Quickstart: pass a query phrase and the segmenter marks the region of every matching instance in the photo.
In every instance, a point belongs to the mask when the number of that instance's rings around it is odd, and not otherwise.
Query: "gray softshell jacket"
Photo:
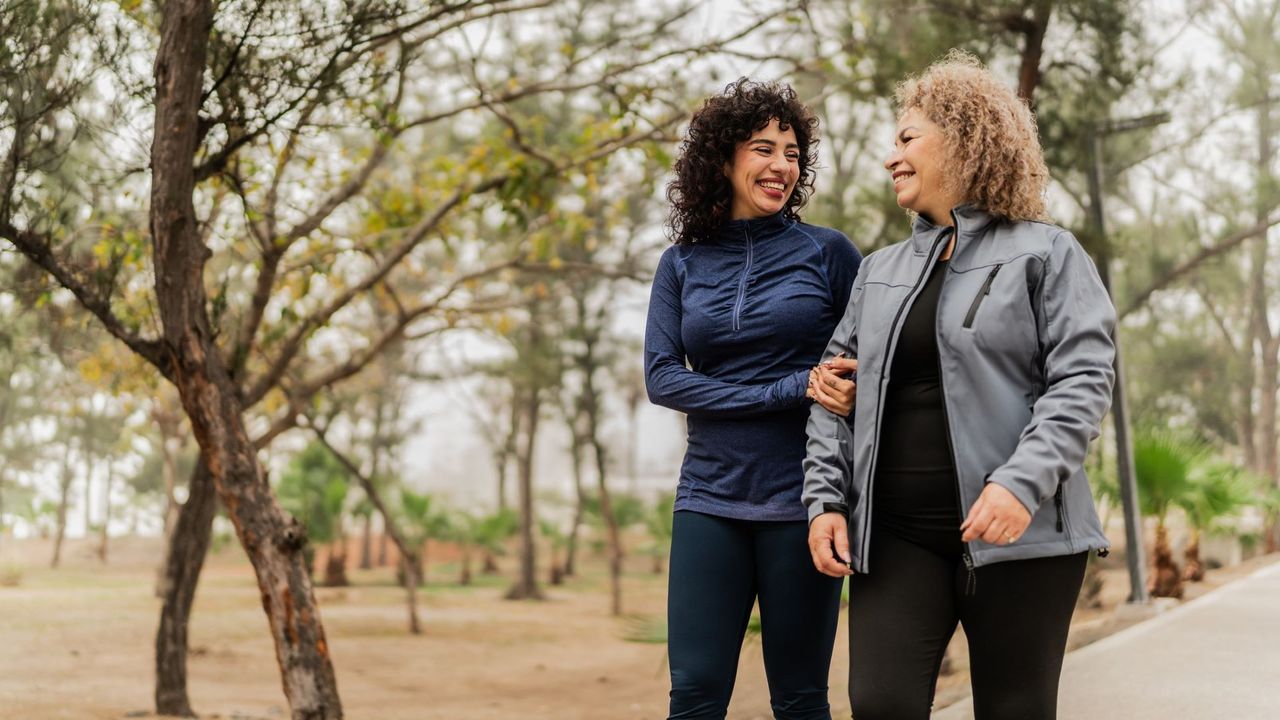
[[[1108,547],[1083,469],[1089,442],[1095,437],[1112,398],[1115,310],[1088,254],[1068,231],[1048,223],[1003,221],[969,205],[953,210],[957,243],[943,278],[937,314],[937,337],[948,438],[918,438],[919,442],[948,442],[957,474],[960,505],[966,515],[988,481],[1005,486],[1033,514],[1029,529],[1011,545],[968,542],[966,561],[978,566],[1010,560],[1071,554]],[[910,239],[868,255],[859,269],[845,314],[824,353],[824,361],[840,352],[859,361],[854,411],[846,420],[813,403],[809,419],[803,498],[810,521],[827,510],[848,513],[853,570],[867,573],[878,434],[893,352],[906,314],[954,230],[917,217]]]

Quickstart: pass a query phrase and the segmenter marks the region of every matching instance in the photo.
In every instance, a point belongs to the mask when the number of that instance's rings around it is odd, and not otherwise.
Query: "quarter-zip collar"
[[[952,209],[952,218],[956,235],[957,251],[966,240],[983,234],[989,225],[996,221],[997,217],[970,204],[964,204]],[[916,215],[912,225],[912,250],[917,255],[928,255],[940,235],[952,229],[947,226],[935,224],[922,215]]]
[[[716,242],[722,244],[731,246],[736,245],[745,246],[749,240],[757,241],[777,234],[791,226],[793,221],[785,218],[782,211],[763,217],[732,220],[723,223],[716,235]]]

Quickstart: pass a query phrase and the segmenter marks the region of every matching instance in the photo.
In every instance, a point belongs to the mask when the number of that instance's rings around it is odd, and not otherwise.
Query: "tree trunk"
[[[1202,582],[1206,573],[1200,557],[1200,538],[1201,534],[1198,529],[1192,528],[1190,538],[1184,552],[1184,558],[1183,579],[1192,582]]]
[[[528,394],[522,401],[521,429],[517,451],[519,519],[519,558],[517,579],[506,595],[506,599],[543,599],[543,594],[536,581],[536,549],[534,536],[536,521],[533,508],[532,486],[533,460],[540,410],[538,387],[530,387],[524,391]]]
[[[180,407],[173,407],[169,392],[165,392],[153,404],[151,415],[160,433],[161,440],[160,448],[162,463],[162,473],[165,489],[166,504],[163,531],[166,546],[180,506],[176,499],[177,467],[179,454],[182,448]],[[163,566],[158,571],[163,576]]]
[[[596,466],[601,515],[606,526],[609,544],[609,561],[611,596],[611,611],[614,616],[622,615],[622,597],[621,578],[623,558],[623,550],[618,521],[614,512],[608,484],[608,455],[600,436],[600,417],[601,399],[595,385],[595,376],[600,363],[595,354],[603,322],[603,307],[593,323],[588,311],[585,296],[579,293],[576,299],[580,327],[584,330],[585,351],[580,360],[580,366],[583,373],[583,405],[586,424],[586,438],[593,450]]]
[[[329,545],[325,568],[324,585],[328,587],[345,587],[350,585],[346,572],[346,564],[347,558],[344,538],[340,538]]]
[[[109,527],[111,516],[111,495],[114,476],[112,459],[108,457],[106,462],[107,474],[105,483],[103,521],[101,529],[99,546],[97,550],[98,559],[102,564],[106,564],[108,559]]]
[[[461,543],[461,551],[462,555],[461,562],[461,567],[459,579],[459,584],[463,586],[471,585],[472,579],[472,549],[470,543],[465,541]]]
[[[304,529],[278,507],[243,422],[242,394],[231,380],[209,319],[204,284],[204,264],[211,251],[202,243],[193,200],[195,181],[194,161],[200,141],[199,113],[204,85],[207,41],[213,18],[212,0],[168,0],[161,7],[160,40],[155,61],[155,130],[151,153],[150,235],[154,248],[157,305],[163,330],[162,351],[169,379],[175,383],[206,463],[241,543],[253,565],[293,720],[337,720],[343,715],[329,649],[301,551],[307,543]]]
[[[557,551],[553,545],[549,554],[548,583],[553,586],[557,586],[562,585],[566,574],[560,562]]]
[[[387,551],[388,547],[388,541],[387,521],[383,515],[382,530],[379,536],[379,545],[377,563],[377,567],[386,567],[388,563],[388,555]]]
[[[56,529],[53,554],[50,567],[55,569],[59,566],[65,534],[71,487],[74,475],[70,466],[71,450],[70,442],[64,452],[59,484],[59,501],[56,516]]]
[[[611,595],[611,611],[614,616],[620,616],[622,612],[622,597],[621,578],[623,558],[623,550],[619,527],[613,508],[607,481],[607,453],[600,439],[596,411],[599,403],[589,376],[587,384],[588,402],[591,409],[588,413],[589,425],[589,434],[594,452],[596,464],[601,514],[606,525],[609,543],[609,560]]]
[[[1052,12],[1052,0],[1037,0],[1033,8],[1033,16],[1020,26],[1023,42],[1020,59],[1018,95],[1033,108],[1035,107],[1034,95],[1041,78],[1040,66],[1043,55],[1043,45]]]
[[[1261,442],[1258,449],[1261,459],[1261,468],[1264,476],[1269,478],[1274,486],[1280,487],[1280,429],[1277,425],[1278,415],[1277,399],[1280,394],[1280,336],[1274,336],[1262,347],[1261,370],[1261,393],[1259,413]]]
[[[200,458],[189,482],[188,499],[181,507],[169,538],[163,578],[157,593],[164,599],[156,638],[156,679],[155,698],[157,715],[195,716],[188,699],[186,664],[188,649],[188,630],[191,608],[199,577],[209,546],[213,518],[216,510],[216,492],[212,476],[206,463]]]
[[[404,573],[407,579],[406,585],[407,595],[407,608],[410,633],[415,635],[422,634],[417,611],[417,589],[422,579],[417,575],[416,558],[413,554],[407,555],[402,554],[400,560],[400,572]]]
[[[1182,598],[1184,593],[1182,577],[1174,559],[1163,518],[1159,518],[1156,530],[1156,535],[1154,551],[1154,568],[1150,582],[1149,592],[1154,597],[1165,597]]]
[[[517,437],[520,426],[520,404],[518,400],[518,387],[513,393],[508,426],[501,453],[496,460],[498,489],[498,508],[500,512],[505,510],[509,507],[507,499],[508,493],[507,489],[509,473],[509,460],[516,452]]]
[[[563,574],[567,576],[574,576],[576,572],[576,561],[579,535],[585,512],[586,497],[583,479],[583,454],[584,446],[575,419],[570,421],[570,428],[572,435],[571,455],[572,469],[575,491],[575,509],[572,522],[566,542],[565,560],[563,566]]]
[[[364,516],[364,524],[361,543],[361,554],[359,566],[360,570],[367,570],[372,568],[372,529],[373,513],[371,512]]]

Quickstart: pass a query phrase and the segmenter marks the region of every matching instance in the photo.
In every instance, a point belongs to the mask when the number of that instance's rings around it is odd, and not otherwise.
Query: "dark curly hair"
[[[667,197],[671,205],[669,227],[672,240],[680,245],[710,240],[728,217],[732,202],[732,185],[724,173],[724,165],[732,161],[737,146],[776,119],[781,130],[794,129],[799,149],[799,176],[783,211],[785,218],[800,220],[799,210],[807,201],[813,189],[813,167],[817,158],[817,119],[789,85],[773,82],[760,84],[743,77],[727,86],[723,93],[709,97],[693,115],[674,167],[675,177],[667,187]]]

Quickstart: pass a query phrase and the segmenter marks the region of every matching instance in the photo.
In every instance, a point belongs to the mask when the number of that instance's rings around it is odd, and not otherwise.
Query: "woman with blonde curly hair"
[[[940,663],[958,622],[968,639],[975,714],[978,719],[1053,719],[1068,628],[1089,551],[1107,548],[1082,465],[1112,396],[1115,311],[1089,257],[1069,232],[1046,221],[1043,197],[1048,176],[1032,113],[1024,102],[968,54],[954,53],[899,87],[895,149],[886,162],[898,203],[912,215],[912,237],[868,256],[861,266],[844,316],[813,374],[803,497],[810,520],[810,550],[817,569],[831,576],[850,575],[850,699],[856,720],[928,718]],[[857,369],[856,393],[840,376]]]

